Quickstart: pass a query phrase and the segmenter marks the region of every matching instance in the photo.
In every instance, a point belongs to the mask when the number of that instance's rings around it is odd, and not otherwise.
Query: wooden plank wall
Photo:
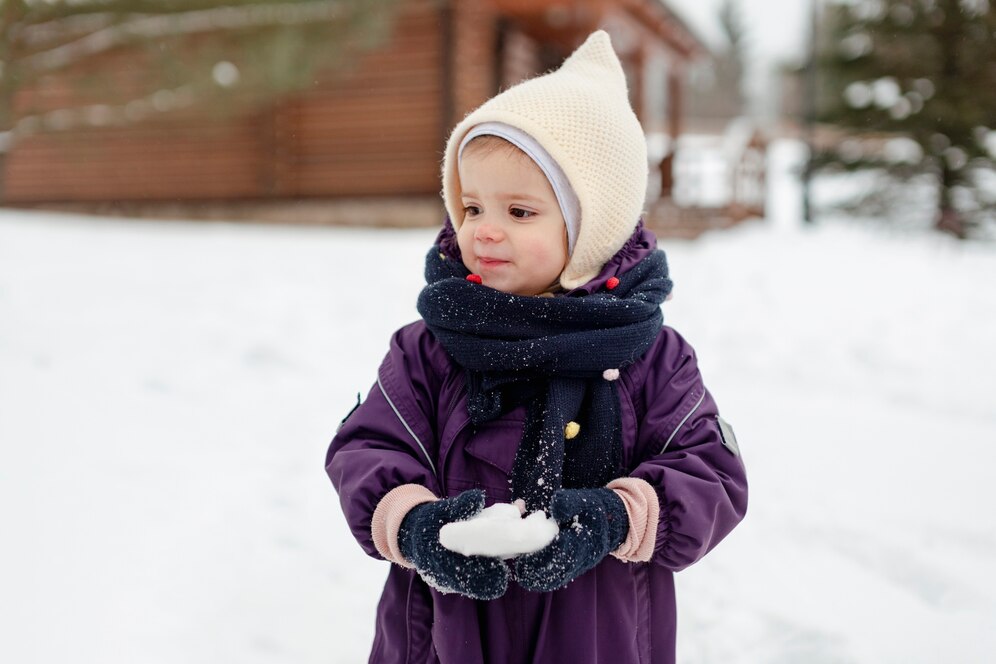
[[[448,132],[466,115],[496,93],[498,84],[495,57],[497,38],[497,14],[489,0],[460,0],[453,2],[452,35],[453,117],[449,118]]]
[[[443,49],[440,12],[427,2],[405,13],[387,47],[365,56],[358,69],[345,80],[312,92],[280,107],[275,118],[275,144],[281,152],[275,156],[274,194],[281,196],[331,196],[431,194],[438,192],[439,161],[443,143],[443,98],[442,69]]]
[[[223,118],[203,108],[156,114],[159,119],[123,126],[89,127],[38,134],[18,143],[6,159],[5,200],[14,202],[243,200],[296,198],[435,195],[439,192],[439,166],[447,133],[466,114],[500,89],[538,72],[542,65],[539,46],[522,26],[509,25],[499,43],[499,13],[493,0],[405,0],[400,6],[392,37],[382,49],[362,55],[348,73],[329,77],[309,91],[247,115]],[[65,81],[53,79],[19,97],[21,107],[45,110],[78,98],[80,104],[100,102],[74,93]],[[121,89],[141,83],[142,69],[132,54],[111,54],[93,65]],[[673,109],[679,108],[678,67],[673,67],[670,94]],[[678,131],[676,110],[671,117],[671,131]],[[530,2],[532,16],[543,17]],[[495,60],[501,42],[501,63]]]
[[[250,196],[257,192],[261,156],[256,148],[258,141],[252,122],[242,121],[220,126],[158,127],[93,130],[36,136],[18,145],[8,158],[4,198],[10,202],[98,201],[103,200],[157,200],[191,198],[232,198]]]
[[[5,199],[10,203],[29,202],[243,199],[296,197],[434,194],[439,190],[438,171],[443,142],[440,13],[434,2],[408,2],[396,21],[394,34],[386,48],[364,55],[344,80],[330,81],[271,108],[238,117],[221,118],[207,110],[187,109],[129,126],[85,127],[36,134],[18,143],[6,159]],[[45,110],[65,103],[74,94],[63,81],[51,80],[21,96],[20,105]],[[99,63],[101,74],[124,82],[136,76],[134,58],[113,57]],[[94,103],[91,98],[76,103]]]
[[[536,41],[514,26],[507,26],[501,38],[502,42],[500,70],[500,85],[503,90],[534,76],[540,73],[542,69],[539,46]]]

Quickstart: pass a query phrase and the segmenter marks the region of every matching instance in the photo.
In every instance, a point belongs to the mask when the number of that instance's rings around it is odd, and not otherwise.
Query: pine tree
[[[375,46],[385,39],[397,0],[0,0],[0,202],[3,198],[4,155],[27,135],[93,124],[112,125],[136,123],[174,108],[198,105],[219,112],[238,112],[311,85],[318,72],[341,67],[347,54]],[[19,94],[58,77],[86,90],[86,97],[100,102],[83,106],[52,107],[50,95],[39,108],[14,103]],[[125,86],[87,63],[124,50],[142,72]]]
[[[820,57],[819,121],[840,127],[856,137],[907,137],[920,148],[913,159],[898,163],[876,149],[853,150],[854,142],[845,142],[816,156],[814,164],[817,168],[877,169],[905,178],[924,174],[936,183],[935,227],[963,238],[969,235],[995,206],[982,183],[993,178],[996,167],[996,11],[987,0],[861,0],[845,3],[835,0],[826,15],[827,42]]]

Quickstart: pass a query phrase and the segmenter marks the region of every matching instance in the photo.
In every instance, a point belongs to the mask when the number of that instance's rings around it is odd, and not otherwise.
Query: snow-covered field
[[[412,318],[430,231],[378,231],[91,219],[0,210],[0,661],[23,663],[351,663],[365,661],[373,629],[372,618],[386,564],[364,557],[346,529],[322,466],[326,446],[339,420],[371,383],[391,331]],[[696,345],[707,384],[736,430],[747,461],[752,491],[748,520],[706,560],[679,575],[679,662],[699,663],[989,662],[996,651],[996,521],[991,493],[996,451],[996,247],[841,223],[806,230],[783,220],[791,209],[780,208],[783,223],[755,222],[693,242],[665,241],[677,287],[665,318]]]

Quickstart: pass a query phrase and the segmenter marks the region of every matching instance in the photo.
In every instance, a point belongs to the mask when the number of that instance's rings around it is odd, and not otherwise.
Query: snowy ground
[[[375,604],[387,565],[364,557],[344,526],[322,465],[325,447],[339,419],[371,384],[391,330],[414,318],[423,254],[433,233],[125,221],[0,211],[0,578],[0,661],[169,664],[363,662],[369,647]],[[679,575],[679,661],[697,663],[986,662],[996,649],[996,528],[989,486],[996,456],[996,248],[839,223],[809,230],[785,222],[794,209],[783,203],[772,208],[773,223],[756,222],[694,242],[665,242],[677,287],[665,315],[697,348],[707,383],[739,435],[753,488],[748,519],[709,558]]]

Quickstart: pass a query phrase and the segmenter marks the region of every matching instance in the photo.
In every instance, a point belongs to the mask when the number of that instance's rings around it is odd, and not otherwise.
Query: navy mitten
[[[439,535],[441,528],[448,523],[469,519],[481,511],[485,503],[485,492],[476,489],[466,491],[455,497],[418,505],[410,510],[403,520],[398,535],[399,549],[406,559],[413,564],[420,575],[429,585],[444,593],[455,592],[474,599],[491,600],[502,596],[506,591],[510,574],[507,565],[500,559],[482,556],[466,556],[447,549],[440,544]]]
[[[554,493],[550,506],[550,516],[560,524],[560,533],[545,549],[517,558],[515,565],[517,579],[520,585],[528,590],[546,592],[562,588],[577,577],[591,569],[607,555],[620,546],[627,536],[629,528],[628,514],[622,500],[612,489],[599,488],[595,489],[560,489]]]

